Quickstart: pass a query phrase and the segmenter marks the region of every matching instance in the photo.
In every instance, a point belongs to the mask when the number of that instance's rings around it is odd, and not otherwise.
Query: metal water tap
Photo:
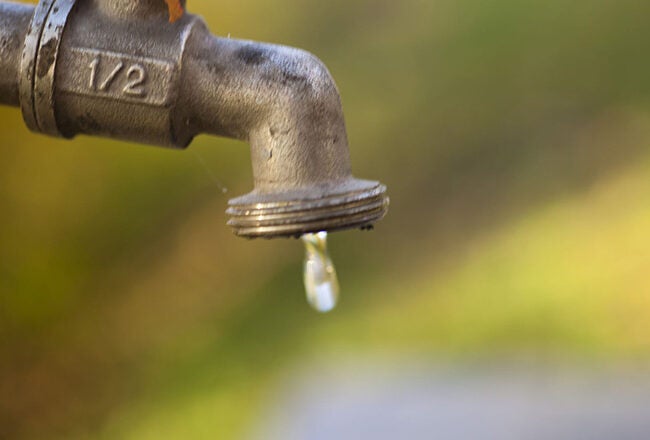
[[[227,212],[236,235],[249,237],[297,236],[309,232],[370,226],[385,215],[388,205],[385,186],[377,182],[357,179],[351,175],[347,137],[338,89],[326,67],[310,53],[289,47],[212,36],[201,18],[187,13],[170,24],[167,6],[162,0],[41,0],[37,7],[0,1],[0,104],[20,106],[26,125],[34,132],[67,138],[85,134],[182,149],[198,134],[207,133],[250,142],[255,189],[249,194],[230,200]]]

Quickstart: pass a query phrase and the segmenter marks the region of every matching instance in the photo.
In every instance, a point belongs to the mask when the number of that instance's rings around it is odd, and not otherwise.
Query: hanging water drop
[[[337,304],[340,290],[336,272],[333,264],[327,250],[327,232],[303,234],[301,238],[305,245],[306,251],[304,265],[304,282],[306,293],[308,303],[316,310],[323,313],[331,311]]]

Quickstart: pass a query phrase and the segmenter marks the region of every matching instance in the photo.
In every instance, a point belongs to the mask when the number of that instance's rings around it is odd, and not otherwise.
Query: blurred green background
[[[387,183],[391,198],[391,211],[373,232],[342,232],[331,235],[330,248],[342,287],[341,306],[330,315],[318,315],[305,304],[301,271],[303,248],[296,240],[250,241],[235,238],[224,223],[227,199],[251,190],[252,182],[247,144],[224,139],[199,136],[187,151],[174,151],[81,137],[69,142],[29,134],[17,109],[0,110],[0,438],[115,438],[136,439],[243,438],[281,395],[283,381],[302,365],[321,359],[336,363],[352,358],[424,358],[447,363],[528,361],[593,365],[645,365],[650,355],[650,31],[650,2],[635,0],[493,0],[318,1],[314,0],[189,0],[190,11],[204,16],[214,33],[303,47],[321,57],[339,84],[346,114],[354,174]],[[218,181],[230,190],[222,195]]]

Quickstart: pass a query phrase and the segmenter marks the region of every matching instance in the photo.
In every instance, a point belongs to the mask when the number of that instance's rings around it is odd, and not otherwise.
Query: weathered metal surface
[[[166,3],[159,0],[43,0],[36,8],[0,2],[0,23],[13,23],[0,32],[0,41],[22,41],[4,50],[8,55],[0,61],[0,73],[7,73],[7,79],[0,80],[0,103],[21,106],[26,124],[32,131],[70,138],[79,134],[94,135],[175,148],[185,148],[197,134],[205,133],[244,140],[250,142],[255,188],[251,193],[229,201],[230,224],[238,235],[253,237],[295,236],[307,232],[369,226],[385,214],[388,204],[384,186],[376,182],[355,179],[351,174],[346,130],[338,90],[328,70],[316,57],[302,50],[281,46],[212,36],[200,17],[188,14],[170,24]]]
[[[29,25],[34,11],[34,7],[30,5],[9,3],[4,3],[0,2],[0,104],[19,106],[19,100],[18,86],[21,75],[20,70],[22,53],[28,31]]]

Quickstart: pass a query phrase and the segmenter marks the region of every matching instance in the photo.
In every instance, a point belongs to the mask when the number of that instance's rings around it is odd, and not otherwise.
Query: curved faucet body
[[[316,57],[302,50],[281,46],[212,36],[201,18],[188,13],[173,23],[168,23],[167,8],[163,0],[41,0],[37,7],[0,2],[0,103],[21,107],[26,124],[32,131],[70,139],[79,134],[106,137],[175,148],[185,148],[196,135],[203,133],[229,137],[250,142],[255,188],[251,193],[230,201],[230,224],[238,235],[253,237],[293,236],[308,232],[368,226],[384,216],[388,203],[383,184],[353,178],[351,173],[347,137],[339,93],[329,71]]]

